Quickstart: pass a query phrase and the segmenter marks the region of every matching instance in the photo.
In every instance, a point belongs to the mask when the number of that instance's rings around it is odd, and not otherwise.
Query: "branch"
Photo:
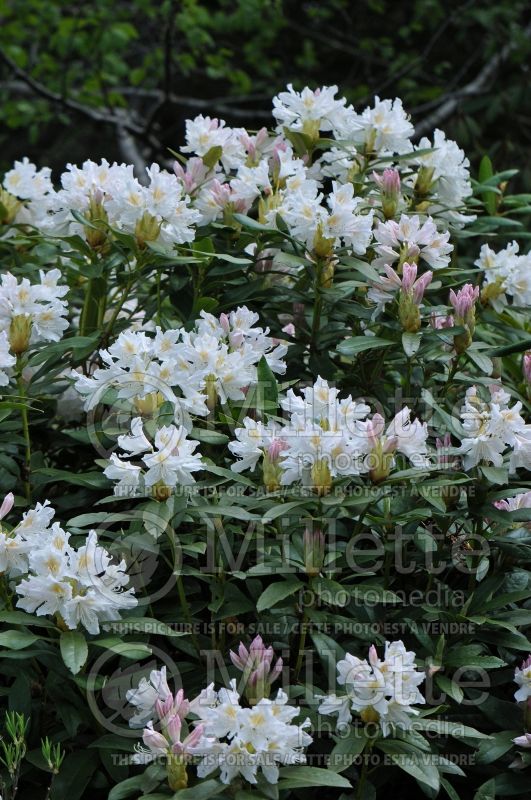
[[[117,141],[120,152],[125,162],[133,165],[138,179],[141,184],[146,185],[147,181],[146,171],[147,163],[139,148],[134,138],[125,127],[117,124],[116,131]]]
[[[442,98],[437,109],[415,127],[415,137],[419,138],[430,133],[442,122],[455,112],[462,100],[481,94],[490,84],[499,68],[508,58],[518,44],[512,39],[500,49],[480,71],[474,79],[460,89]],[[521,33],[526,38],[531,38],[531,23]]]
[[[20,68],[4,51],[0,50],[0,58],[22,82],[26,84],[38,95],[54,103],[61,105],[65,108],[85,116],[95,122],[106,123],[114,125],[121,124],[131,132],[139,135],[143,133],[143,129],[130,120],[126,122],[123,121],[119,122],[115,116],[83,104],[54,92]]]
[[[118,141],[122,154],[128,153],[128,160],[134,165],[140,180],[145,180],[145,162],[134,140],[135,136],[146,142],[156,151],[162,151],[162,144],[147,131],[145,127],[135,122],[132,117],[121,109],[109,113],[83,104],[54,92],[17,65],[6,53],[0,50],[0,61],[3,61],[19,80],[36,94],[68,110],[81,115],[96,123],[112,125],[116,130]]]

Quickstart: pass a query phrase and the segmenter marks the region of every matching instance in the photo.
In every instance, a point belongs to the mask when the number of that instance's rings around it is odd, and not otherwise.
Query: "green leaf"
[[[483,184],[493,177],[493,167],[490,158],[486,155],[484,155],[480,163],[478,178],[480,183]],[[496,213],[496,194],[487,191],[479,193],[482,198],[487,212],[493,217]]]
[[[459,704],[464,700],[464,693],[460,686],[450,679],[441,675],[436,675],[435,679],[437,684],[441,689],[444,692],[454,699]]]
[[[331,770],[306,766],[297,766],[295,767],[287,767],[280,770],[280,779],[278,785],[279,790],[294,789],[318,786],[351,789],[352,785],[347,779]]]
[[[258,613],[272,607],[293,594],[303,586],[302,582],[295,578],[288,578],[288,579],[277,582],[271,584],[263,591],[258,600],[256,606]]]
[[[207,800],[210,798],[220,794],[225,791],[226,791],[227,787],[216,780],[208,780],[206,781],[202,781],[195,786],[179,790],[173,796],[172,800]]]
[[[474,796],[473,800],[496,800],[495,789],[495,784],[494,779],[491,779],[478,788]]]
[[[109,637],[107,638],[94,640],[90,643],[98,646],[133,660],[144,658],[152,653],[151,648],[143,643],[136,643],[123,642],[117,637]]]
[[[87,661],[88,653],[88,646],[84,635],[78,631],[66,631],[61,633],[60,640],[60,650],[63,661],[73,675],[78,673]]]
[[[438,768],[431,763],[433,757],[431,753],[423,754],[418,752],[408,754],[408,753],[389,754],[392,763],[413,777],[420,783],[428,786],[438,793],[440,786],[440,778]],[[385,746],[382,747],[383,742],[379,742],[378,746],[386,752]]]
[[[337,737],[335,746],[330,755],[330,762],[329,769],[339,773],[352,766],[355,760],[363,751],[368,742],[368,738],[364,728],[353,728],[347,737]]]
[[[395,344],[393,341],[377,337],[369,336],[359,336],[346,339],[338,344],[337,350],[341,355],[352,356],[371,349],[377,349],[391,346]]]
[[[502,467],[483,466],[483,464],[480,469],[485,478],[491,483],[497,485],[506,485],[508,482],[508,470]]]
[[[202,158],[204,165],[211,169],[217,164],[221,157],[223,153],[223,149],[221,145],[213,145]]]
[[[112,788],[108,795],[108,800],[124,800],[134,795],[138,797],[142,789],[143,779],[144,775],[137,775],[120,782]]]
[[[458,794],[451,784],[447,780],[441,776],[440,780],[441,786],[446,792],[450,800],[461,800]]]
[[[258,399],[257,407],[258,411],[267,409],[270,412],[275,412],[278,407],[278,386],[276,378],[264,356],[262,356],[257,366],[257,383]]]
[[[11,630],[0,633],[0,646],[5,647],[11,650],[18,650],[25,649],[39,640],[39,637],[29,632],[14,630]]]
[[[37,617],[36,615],[17,610],[12,611],[0,611],[0,622],[23,625],[32,625],[36,627],[42,627],[55,628],[54,624],[48,619],[44,617]]]
[[[435,733],[439,735],[448,736],[458,739],[467,739],[471,738],[490,739],[489,735],[481,732],[471,727],[459,722],[453,722],[446,720],[420,718],[415,720],[415,728],[430,733]]]
[[[415,355],[419,348],[421,341],[421,333],[404,332],[402,335],[402,343],[404,351],[407,357],[411,358]]]
[[[509,750],[513,747],[513,740],[516,736],[520,735],[520,731],[502,731],[492,735],[489,739],[481,742],[476,755],[476,763],[481,764],[489,764],[501,757]]]

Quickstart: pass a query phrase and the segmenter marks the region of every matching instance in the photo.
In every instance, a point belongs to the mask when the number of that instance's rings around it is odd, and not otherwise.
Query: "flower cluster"
[[[496,253],[487,243],[482,246],[478,260],[475,261],[475,265],[484,272],[485,278],[482,291],[482,301],[491,303],[495,310],[500,311],[508,304],[508,296],[512,299],[512,306],[526,308],[531,307],[531,254],[519,255],[519,244],[514,241]]]
[[[412,706],[416,704],[424,704],[425,700],[417,687],[425,680],[425,673],[417,671],[414,652],[408,652],[401,641],[386,642],[385,647],[384,659],[380,660],[374,645],[369,650],[368,659],[361,659],[348,653],[337,665],[338,676],[337,681],[339,685],[345,687],[346,695],[338,697],[334,694],[321,698],[319,709],[320,714],[338,714],[338,728],[348,725],[352,718],[352,712],[358,713],[364,723],[379,723],[383,736],[388,736],[396,729],[408,729],[411,724],[411,716],[418,715],[419,711]]]
[[[341,476],[356,476],[369,473],[372,480],[378,482],[386,477],[395,464],[395,454],[399,452],[408,458],[414,467],[423,468],[427,466],[427,425],[416,420],[411,420],[409,408],[404,407],[386,427],[384,418],[378,413],[369,419],[370,407],[362,401],[354,401],[351,396],[340,400],[338,390],[329,386],[327,381],[319,377],[314,385],[302,390],[302,396],[298,396],[290,389],[280,405],[290,418],[284,426],[274,422],[265,424],[247,417],[243,420],[243,427],[236,429],[236,440],[229,444],[230,451],[240,459],[230,467],[234,471],[254,470],[261,459],[264,483],[269,490],[299,482],[322,493],[330,487],[332,479]]]
[[[11,354],[19,355],[23,353],[32,345],[42,342],[60,340],[69,323],[65,318],[68,309],[66,301],[62,299],[68,291],[68,286],[58,284],[61,274],[60,269],[54,269],[45,273],[40,270],[40,283],[31,283],[26,277],[19,281],[10,272],[2,273],[0,287],[0,323],[3,333],[7,332],[7,338]],[[4,355],[3,362],[4,366],[10,366]],[[6,347],[2,343],[2,350]]]
[[[182,689],[173,697],[167,682],[165,667],[151,672],[149,682],[143,677],[138,687],[127,692],[127,701],[138,709],[128,723],[134,727],[145,725],[142,738],[146,748],[137,748],[136,763],[147,763],[157,757],[166,757],[170,787],[177,789],[187,785],[186,765],[196,756],[198,777],[204,777],[219,769],[221,782],[229,784],[239,775],[251,784],[256,784],[259,769],[268,783],[278,783],[279,764],[305,763],[304,749],[312,742],[312,738],[305,730],[311,725],[308,719],[298,725],[291,723],[299,714],[299,709],[289,705],[287,695],[280,689],[273,700],[262,697],[250,707],[243,705],[234,680],[230,682],[230,688],[216,691],[212,683],[190,702],[184,699]],[[195,718],[191,732],[187,732],[186,718],[192,714]],[[271,649],[262,647],[262,655],[268,654]],[[255,639],[255,656],[258,645]]]
[[[168,692],[164,699],[157,697],[152,713],[155,718],[148,722],[143,732],[142,739],[145,747],[137,746],[133,761],[138,764],[147,764],[156,759],[164,759],[167,767],[168,782],[171,789],[176,790],[186,787],[188,782],[187,763],[196,755],[201,755],[212,747],[215,740],[204,736],[205,726],[200,724],[188,734],[185,728],[185,719],[190,711],[190,704],[184,697],[183,691],[179,690],[174,697]],[[168,688],[164,677],[164,690]],[[162,683],[158,691],[163,689]],[[130,690],[127,696],[132,696]],[[155,670],[152,674],[157,674]]]
[[[398,257],[413,263],[419,257],[435,268],[447,265],[451,248],[446,230],[438,230],[434,215],[446,224],[462,225],[474,218],[462,214],[464,201],[471,193],[468,163],[462,151],[440,131],[435,131],[433,143],[425,139],[418,145],[411,143],[414,129],[399,99],[375,99],[373,105],[358,112],[331,87],[296,92],[291,85],[273,99],[273,114],[278,126],[273,134],[264,128],[253,135],[243,128],[232,128],[222,120],[201,115],[186,122],[186,142],[181,148],[186,164],[176,163],[172,173],[153,164],[147,170],[147,186],[143,186],[134,176],[132,165],[87,161],[80,167],[70,164],[60,178],[61,188],[54,190],[48,168],[39,170],[25,159],[4,176],[3,206],[10,209],[8,221],[33,225],[51,235],[81,234],[93,248],[105,248],[113,230],[134,236],[140,248],[148,243],[168,251],[195,238],[197,227],[221,219],[230,220],[234,212],[247,213],[256,206],[260,221],[275,227],[280,216],[293,235],[318,257],[331,257],[336,247],[361,255],[366,253],[374,234],[378,265],[392,264]],[[314,147],[323,132],[330,138],[330,148],[313,155]],[[399,208],[403,213],[398,223],[391,219]],[[392,168],[389,163],[394,155],[401,157]],[[299,136],[309,152],[301,153]],[[369,161],[376,168],[371,172],[365,171]],[[360,184],[354,193],[353,178]]]
[[[108,349],[99,351],[104,367],[95,369],[91,376],[80,375],[76,370],[72,373],[77,391],[85,397],[85,409],[90,410],[98,405],[116,401],[132,408],[134,415],[130,424],[130,432],[117,438],[122,454],[112,453],[105,475],[116,482],[115,492],[133,495],[149,491],[194,483],[192,473],[203,468],[200,455],[194,452],[199,443],[186,437],[192,426],[191,414],[205,417],[215,407],[218,397],[224,404],[228,400],[243,400],[248,387],[257,381],[257,363],[264,357],[273,372],[284,372],[287,345],[268,337],[268,330],[256,326],[258,315],[243,307],[217,318],[203,311],[192,332],[179,329],[163,332],[158,327],[154,336],[142,331],[123,331]],[[160,424],[158,420],[165,417],[168,404],[174,424]],[[130,461],[134,456],[141,456],[141,464]]]
[[[308,718],[299,725],[292,724],[293,719],[299,715],[300,710],[288,704],[287,694],[281,688],[274,699],[263,698],[251,707],[242,706],[235,681],[231,681],[230,689],[215,691],[212,683],[191,704],[191,710],[199,719],[204,728],[205,736],[215,740],[198,765],[198,775],[203,778],[219,768],[221,782],[229,784],[239,775],[252,784],[257,783],[257,773],[259,769],[269,783],[277,783],[279,774],[279,764],[305,763],[304,748],[311,744],[312,738],[305,730],[311,726]]]
[[[287,346],[268,337],[269,330],[255,326],[259,316],[244,306],[217,318],[203,310],[192,331],[186,331],[182,328],[164,331],[157,327],[154,337],[142,331],[123,331],[107,350],[101,350],[99,354],[104,366],[95,370],[90,377],[72,373],[77,390],[86,397],[85,410],[90,409],[101,403],[109,390],[115,391],[119,399],[130,401],[138,414],[151,413],[165,402],[171,403],[174,410],[174,422],[189,427],[190,413],[205,417],[218,399],[244,400],[246,388],[257,380],[256,366],[263,356],[273,372],[282,373],[286,370],[283,358],[287,351]]]
[[[464,469],[468,470],[482,462],[499,467],[503,465],[505,453],[509,447],[511,451],[509,465],[510,472],[520,468],[528,469],[531,464],[531,425],[526,423],[521,415],[522,405],[520,400],[510,407],[511,396],[499,386],[491,386],[489,402],[483,401],[474,385],[467,390],[464,403],[461,409],[461,417],[464,434],[459,452],[463,457]]]
[[[149,440],[145,434],[142,419],[136,416],[131,423],[131,434],[118,436],[118,445],[124,452],[119,456],[115,453],[110,454],[110,462],[103,472],[111,480],[115,481],[114,492],[118,495],[135,496],[151,492],[160,497],[178,484],[185,486],[195,483],[192,473],[204,469],[200,454],[194,453],[199,442],[187,438],[187,432],[183,426],[177,427],[173,425],[159,427],[154,431],[153,441]],[[140,463],[134,463],[131,459],[140,456]]]
[[[35,224],[45,213],[47,198],[53,194],[53,186],[51,180],[51,168],[45,167],[40,170],[25,157],[20,161],[15,161],[13,168],[6,173],[0,189],[0,203],[2,208],[0,224],[7,224],[15,222],[22,224]]]
[[[133,166],[115,163],[110,165],[104,158],[100,164],[88,160],[80,167],[70,164],[61,176],[61,189],[55,191],[49,180],[49,169],[44,177],[35,172],[34,165],[18,161],[4,181],[4,186],[14,197],[32,202],[22,205],[15,219],[19,222],[29,223],[52,235],[83,235],[92,247],[103,247],[107,240],[109,227],[135,236],[140,247],[150,242],[170,251],[176,244],[193,241],[195,234],[194,225],[199,221],[199,212],[189,207],[189,198],[185,195],[175,174],[162,170],[156,163],[147,169],[149,184],[143,187],[133,174]],[[46,179],[46,193],[40,196],[36,191],[36,183],[39,177],[41,183]]]
[[[51,523],[56,511],[46,502],[24,513],[22,519],[10,532],[0,530],[0,571],[13,581],[18,598],[17,607],[38,616],[53,615],[67,628],[72,630],[81,625],[90,633],[99,633],[100,621],[120,620],[120,612],[135,607],[137,603],[132,588],[125,589],[129,581],[124,560],[116,565],[106,550],[99,545],[96,532],[90,531],[84,545],[76,549],[70,543],[70,534],[62,529],[58,522]],[[7,513],[13,500],[12,496],[7,498],[7,505],[2,516]]]

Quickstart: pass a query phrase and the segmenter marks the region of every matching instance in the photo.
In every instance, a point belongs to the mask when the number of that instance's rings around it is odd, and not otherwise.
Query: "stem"
[[[22,400],[21,407],[21,417],[23,434],[25,445],[25,452],[23,470],[23,481],[26,500],[31,504],[31,443],[29,427],[28,410],[25,401],[27,397],[26,388],[22,373],[22,363],[20,355],[17,355],[17,384],[19,393]]]
[[[364,759],[357,787],[355,796],[355,800],[362,800],[364,793],[367,776],[368,772],[369,762],[369,758],[364,758]],[[363,754],[367,753],[368,756],[372,749],[373,744],[373,740],[369,740],[363,751]]]
[[[410,404],[411,400],[410,396],[411,390],[412,366],[412,358],[407,358],[406,378],[405,383],[405,389],[406,401]]]
[[[454,376],[457,371],[461,355],[457,354],[452,363],[452,367],[451,368],[446,382],[443,389],[443,395],[446,395],[450,386],[450,384]]]
[[[194,630],[193,629],[193,622],[182,579],[182,575],[176,575],[176,580],[179,598],[182,610],[186,620],[190,627],[192,643],[197,652],[198,657],[200,654],[200,647]]]
[[[364,759],[362,766],[360,775],[357,787],[355,796],[355,800],[361,800],[363,797],[367,776],[368,768],[368,760]]]
[[[302,666],[304,655],[307,631],[307,623],[308,619],[305,611],[301,621],[301,629],[296,663],[294,671],[294,681],[297,683]]]
[[[316,263],[316,274],[314,286],[314,302],[310,348],[312,353],[316,348],[316,342],[320,327],[322,310],[322,296],[320,291],[321,287],[322,272],[323,266],[320,260]]]
[[[114,325],[129,295],[131,289],[135,281],[131,280],[126,285],[122,294],[121,298],[112,314],[111,318],[109,322],[105,333],[102,338],[104,342],[108,341],[110,339]]]
[[[55,776],[55,774],[53,774],[49,784],[47,790],[44,800],[50,800],[52,790]]]

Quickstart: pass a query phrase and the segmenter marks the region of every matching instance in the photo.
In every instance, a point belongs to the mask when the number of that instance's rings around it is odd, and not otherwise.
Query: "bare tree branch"
[[[138,137],[141,141],[145,141],[155,152],[163,149],[161,143],[146,130],[145,126],[135,121],[132,115],[121,109],[107,112],[88,106],[77,101],[54,92],[17,65],[6,53],[0,50],[0,61],[3,61],[19,80],[14,83],[20,82],[26,85],[33,93],[72,112],[83,116],[96,123],[112,125],[116,130],[119,145],[122,154],[128,153],[128,160],[134,165],[140,180],[145,180],[145,162],[133,137]]]
[[[506,61],[517,44],[514,40],[510,40],[500,49],[480,71],[474,79],[460,89],[440,99],[440,104],[433,113],[429,115],[418,124],[415,129],[415,134],[417,138],[430,133],[439,125],[456,111],[462,100],[481,94],[491,83],[501,65]],[[522,32],[523,36],[527,38],[531,37],[531,23]]]
[[[146,169],[147,163],[138,146],[134,138],[124,126],[117,125],[116,129],[117,141],[122,157],[126,163],[132,164],[136,173],[137,178],[141,184],[146,185],[147,181]]]

